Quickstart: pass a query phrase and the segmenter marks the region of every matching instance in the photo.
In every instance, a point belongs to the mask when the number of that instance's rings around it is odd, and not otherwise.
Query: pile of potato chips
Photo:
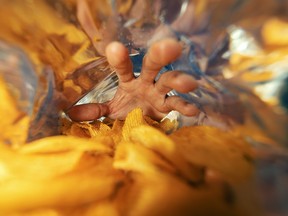
[[[63,118],[61,122],[62,135],[47,137],[29,143],[25,143],[26,134],[29,123],[29,117],[19,111],[5,83],[1,80],[0,87],[0,96],[7,102],[0,107],[1,113],[9,113],[9,118],[2,118],[0,122],[2,130],[0,148],[0,215],[99,215],[103,216],[126,215],[220,215],[255,215],[257,204],[253,196],[253,152],[250,146],[240,138],[230,133],[215,128],[202,126],[194,127],[187,127],[176,130],[177,124],[167,119],[161,122],[156,122],[142,114],[140,109],[133,110],[124,121],[114,120],[96,121],[92,123],[75,123]]]

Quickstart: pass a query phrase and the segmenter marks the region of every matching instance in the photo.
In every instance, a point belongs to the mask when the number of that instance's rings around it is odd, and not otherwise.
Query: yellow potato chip
[[[108,170],[99,174],[97,165],[82,172],[71,173],[70,175],[66,175],[58,178],[46,180],[34,180],[22,178],[21,180],[15,179],[9,181],[5,183],[5,187],[0,187],[1,198],[0,199],[0,212],[6,212],[20,210],[26,210],[38,208],[57,207],[78,206],[87,202],[98,201],[107,198],[113,193],[117,186],[121,181],[121,176],[116,172]]]
[[[23,155],[11,150],[7,149],[6,159],[1,156],[0,165],[1,168],[1,162],[5,163],[9,172],[6,178],[1,177],[0,184],[0,192],[3,196],[0,200],[0,213],[6,212],[37,209],[42,208],[74,207],[94,201],[99,201],[112,194],[121,182],[123,178],[122,172],[116,170],[112,167],[113,159],[109,156],[96,151],[88,152],[84,153],[79,151],[52,154],[30,155]],[[14,156],[12,161],[7,160],[9,156]]]
[[[176,147],[176,143],[165,134],[162,132],[150,126],[143,125],[134,128],[131,130],[129,139],[135,143],[139,143],[147,148],[152,150],[156,152],[172,163],[180,173],[182,175],[190,181],[193,182],[197,182],[202,181],[203,177],[203,170],[199,163],[199,166],[195,166],[186,162],[182,155],[178,152]]]
[[[147,124],[154,127],[161,128],[159,126],[159,122],[154,120],[148,116],[143,116],[144,119]]]
[[[253,155],[251,147],[241,138],[233,135],[232,133],[226,132],[216,128],[205,126],[197,126],[192,127],[184,127],[169,136],[173,140],[177,143],[177,148],[186,160],[192,163],[205,166],[206,167],[214,169],[222,173],[227,179],[238,180],[245,180],[250,177],[254,170],[253,161]]]
[[[87,91],[91,89],[92,89],[93,85],[95,85],[88,75],[83,73],[84,74],[80,74],[77,78],[77,84],[83,89]]]
[[[83,138],[87,138],[91,137],[91,135],[89,128],[90,128],[91,127],[90,124],[88,129],[84,124],[77,123],[73,123],[73,125],[72,123],[69,129],[69,133],[67,130],[65,133],[66,135],[70,135]],[[93,131],[95,130],[91,130],[93,135],[92,136],[93,136],[95,132]]]
[[[101,122],[100,121],[99,132],[100,134],[104,135],[109,134],[110,131],[111,133],[111,129],[108,125]]]
[[[104,143],[109,146],[114,146],[114,136],[111,135],[114,133],[109,126],[99,121],[96,121],[92,123],[84,122],[80,123],[76,122],[71,122],[70,120],[64,119],[62,121],[62,128],[61,126],[62,133],[66,135],[79,137],[84,138],[91,138],[97,141]]]
[[[124,125],[122,129],[122,133],[123,139],[128,141],[129,139],[129,135],[132,129],[138,126],[143,125],[147,125],[147,124],[144,117],[141,109],[139,108],[137,108],[135,109],[129,113],[128,114],[125,120],[125,121]]]
[[[229,67],[234,73],[243,72],[244,72],[250,69],[250,68],[254,68],[260,65],[263,66],[263,65],[267,65],[267,63],[264,55],[261,52],[256,55],[246,55],[235,53],[230,57],[229,62]]]
[[[288,32],[288,21],[283,19],[277,18],[271,18],[265,22],[262,28],[262,35],[264,43],[268,46],[287,46],[288,44],[288,40],[287,36]]]
[[[49,209],[40,209],[28,211],[26,211],[15,213],[7,213],[6,216],[61,216],[61,215],[58,210],[51,209],[47,208]]]
[[[59,132],[60,130],[61,134],[66,135],[72,135],[71,132],[71,127],[74,122],[73,123],[70,119],[66,118],[66,117],[63,113],[63,117],[62,115],[59,121]]]
[[[68,80],[68,79],[63,81],[63,90],[62,92],[69,101],[76,101],[79,97],[81,95],[82,91],[81,87],[77,86],[74,82],[73,80]]]
[[[15,120],[11,125],[9,125],[2,129],[0,137],[0,140],[2,140],[7,144],[14,148],[16,148],[25,144],[28,134],[29,127],[30,121],[31,120],[29,116],[25,115],[19,116],[19,119]]]
[[[101,153],[111,153],[112,150],[109,146],[95,140],[91,140],[72,136],[66,136],[62,135],[64,136],[56,136],[48,137],[34,141],[18,149],[18,152],[28,154],[43,154],[58,153],[70,151],[82,151],[80,152],[89,151],[93,151]]]
[[[110,134],[114,141],[115,145],[119,144],[121,142],[122,138],[122,130],[124,123],[125,122],[116,119],[113,124],[111,132],[111,134]]]
[[[115,168],[127,171],[132,171],[142,173],[142,175],[154,175],[158,172],[165,172],[176,173],[176,169],[168,162],[162,158],[154,152],[142,146],[135,143],[127,142],[123,142],[118,145],[116,151],[114,159],[114,164],[113,164]]]
[[[177,121],[176,120],[172,120],[172,122],[170,119],[166,118],[164,120],[159,123],[159,125],[163,132],[164,131],[166,133],[171,133],[177,130],[178,126],[179,126]]]
[[[135,143],[139,143],[146,147],[154,150],[160,153],[162,153],[168,156],[168,157],[174,154],[176,150],[176,145],[172,139],[171,139],[165,134],[159,130],[147,125],[143,125],[136,127],[131,130],[129,136],[129,140],[130,140]]]
[[[176,130],[178,126],[177,121],[173,120],[172,122],[169,118],[166,118],[162,121],[159,122],[154,120],[147,116],[144,116],[144,118],[148,125],[152,126],[161,130],[166,133],[170,133]]]
[[[68,152],[55,154],[30,155],[26,155],[18,154],[14,152],[5,152],[5,155],[1,153],[0,167],[1,165],[1,173],[0,188],[5,187],[5,183],[10,179],[18,179],[20,182],[22,178],[30,179],[31,182],[35,181],[39,179],[45,179],[50,178],[61,175],[74,169],[74,168],[84,153],[77,151]],[[12,157],[15,160],[11,160]]]
[[[202,216],[212,215],[231,216],[238,215],[235,209],[235,203],[229,205],[225,199],[224,187],[220,184],[210,185],[205,185],[195,188],[188,185],[187,183],[180,180],[176,177],[162,173],[151,175],[144,175],[136,174],[132,175],[130,184],[126,185],[116,198],[115,202],[119,209],[121,215],[134,216],[134,215],[141,216],[156,216],[163,215],[178,216],[176,215],[187,216],[193,215]]]
[[[102,201],[89,207],[87,210],[85,210],[85,216],[120,216],[119,212],[111,201],[108,199],[109,200]],[[80,215],[84,215],[83,213],[78,214]]]
[[[76,123],[74,122],[71,127],[71,134],[76,136],[80,136],[80,133],[81,134],[86,137],[94,137],[98,135],[99,134],[99,130],[100,124],[97,120],[96,122],[92,124],[93,123],[82,122],[84,123]],[[78,132],[79,134],[77,134]]]

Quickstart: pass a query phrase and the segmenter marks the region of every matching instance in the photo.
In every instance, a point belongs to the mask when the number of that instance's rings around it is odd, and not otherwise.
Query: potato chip
[[[59,122],[59,131],[61,131],[61,134],[66,135],[72,135],[71,132],[71,128],[74,122],[73,122],[69,119],[67,118],[65,114],[63,114],[60,119]]]
[[[108,199],[109,200],[102,201],[96,204],[91,206],[86,210],[85,211],[85,216],[120,216],[119,212],[111,201]],[[84,213],[80,213],[79,215],[83,214]]]
[[[174,164],[177,169],[180,173],[182,175],[190,181],[193,182],[197,182],[202,181],[203,175],[203,170],[201,166],[195,166],[186,162],[182,156],[176,149],[176,143],[166,135],[153,127],[142,125],[131,130],[130,137],[131,141],[134,142],[139,143],[148,148],[154,151],[162,156],[167,160]]]
[[[94,124],[86,122],[80,122],[82,123],[76,122],[72,122],[72,121],[67,119],[63,119],[61,122],[62,124],[61,129],[62,133],[66,135],[70,135],[80,137],[89,138],[97,136],[98,133],[99,135],[99,127],[100,123],[96,121]]]
[[[54,206],[55,207],[75,206],[94,201],[98,201],[108,197],[112,194],[115,188],[120,181],[116,173],[114,174],[110,172],[104,173],[98,173],[97,169],[92,167],[92,168],[82,173],[76,173],[59,178],[44,180],[35,180],[31,181],[31,179],[15,179],[5,183],[5,187],[0,187],[0,192],[3,196],[0,200],[0,211],[3,212],[7,211],[24,210],[36,208],[41,208]]]
[[[147,124],[154,127],[161,128],[159,126],[159,122],[154,120],[148,116],[143,116],[144,119]]]
[[[159,172],[168,172],[176,174],[176,169],[166,160],[160,157],[154,152],[142,146],[135,143],[127,142],[123,142],[118,145],[116,151],[114,159],[114,164],[113,164],[115,168],[127,171],[133,171],[138,173],[142,173],[142,175],[154,175]]]
[[[94,137],[98,135],[99,133],[99,128],[100,124],[101,123],[97,122],[93,124],[86,122],[80,123],[74,122],[71,127],[70,135],[79,136],[90,137]],[[96,124],[97,123],[99,124]]]
[[[216,128],[205,126],[184,127],[169,136],[169,137],[177,143],[177,148],[186,160],[192,163],[205,166],[205,167],[212,168],[222,173],[226,178],[236,180],[245,180],[250,177],[254,170],[253,161],[253,154],[250,147],[244,140],[239,137],[235,136],[231,133],[222,131]]]
[[[246,55],[239,53],[234,53],[229,59],[229,69],[230,67],[232,71],[237,71],[235,72],[247,70],[248,68],[262,64],[263,60],[262,53],[258,53],[258,55]]]
[[[144,118],[147,123],[147,124],[151,126],[159,129],[166,133],[170,133],[176,130],[178,126],[177,121],[173,120],[172,122],[169,118],[166,118],[159,122],[152,119],[148,116],[144,116]]]
[[[1,178],[0,182],[2,182],[4,185],[0,184],[0,187],[4,187],[6,181],[12,178],[18,179],[20,182],[22,178],[30,179],[33,183],[34,180],[41,179],[45,179],[57,176],[70,171],[73,170],[76,165],[82,156],[82,152],[72,151],[74,152],[69,152],[58,154],[36,155],[23,155],[15,153],[5,153],[6,157],[1,157],[0,164],[2,168]],[[3,156],[3,154],[0,155]],[[13,158],[13,160],[10,159]]]
[[[122,132],[123,140],[129,140],[129,135],[132,129],[138,126],[143,125],[147,125],[147,124],[144,117],[141,109],[139,108],[137,108],[135,109],[129,113],[128,114],[125,120],[124,127],[123,125]]]
[[[79,97],[81,95],[82,91],[81,87],[80,87],[76,85],[75,85],[73,80],[68,80],[68,79],[63,81],[63,90],[62,92],[65,97],[70,101],[76,101]]]
[[[41,154],[45,154],[58,153],[70,151],[82,151],[80,152],[89,151],[93,151],[101,153],[111,153],[111,148],[107,145],[103,144],[102,142],[98,142],[94,140],[93,141],[88,139],[81,138],[70,136],[51,136],[53,137],[48,137],[34,141],[22,147],[17,150],[21,153],[30,154],[36,154],[34,153]]]
[[[287,46],[288,44],[288,39],[286,35],[287,35],[288,31],[288,24],[287,20],[282,19],[278,18],[271,18],[265,22],[262,28],[262,35],[264,42],[267,46]]]
[[[164,120],[159,123],[159,125],[162,131],[166,133],[171,133],[177,130],[178,126],[179,126],[177,121],[175,120],[171,120],[167,118],[164,119]]]
[[[111,130],[111,128],[107,125],[103,123],[100,122],[99,131],[100,134],[104,135],[108,135]]]
[[[52,209],[39,209],[35,210],[29,211],[24,211],[20,213],[7,213],[6,216],[58,216],[62,215],[57,211]]]
[[[3,196],[0,200],[0,212],[41,208],[54,207],[77,206],[85,203],[103,199],[111,194],[123,178],[122,173],[112,168],[112,164],[113,160],[110,156],[96,152],[81,153],[74,151],[76,157],[72,157],[71,153],[66,153],[40,156],[28,155],[19,156],[19,158],[15,157],[15,161],[11,161],[10,168],[11,174],[9,178],[0,180],[0,192]],[[68,160],[66,165],[65,156]],[[81,202],[79,198],[81,196]]]
[[[129,136],[129,140],[130,140],[135,143],[140,143],[144,146],[148,148],[152,149],[160,153],[162,153],[168,156],[169,155],[170,156],[174,154],[176,150],[176,146],[172,139],[171,139],[165,134],[159,130],[147,125],[143,125],[136,127],[131,130]]]
[[[199,216],[216,215],[223,216],[225,215],[230,216],[239,215],[235,210],[238,206],[233,203],[233,206],[225,201],[224,189],[222,183],[216,184],[203,185],[195,188],[190,186],[176,177],[163,173],[159,173],[154,175],[144,175],[136,174],[132,175],[130,183],[126,185],[116,198],[115,202],[122,215],[132,216],[136,215],[139,216],[178,215],[195,215]],[[249,216],[254,214],[245,214]]]
[[[80,74],[77,78],[77,84],[83,89],[87,91],[93,88],[95,84],[94,82],[93,84],[93,82],[88,75],[84,74]]]
[[[0,136],[0,140],[2,140],[7,144],[11,146],[16,148],[23,145],[27,139],[29,126],[30,122],[30,117],[24,114],[24,115],[19,116],[19,118],[12,123],[12,124],[5,127],[2,127],[0,126],[2,129]]]
[[[111,132],[111,137],[113,138],[115,145],[119,144],[121,142],[122,138],[122,130],[124,123],[125,122],[116,119],[113,124],[113,126]]]

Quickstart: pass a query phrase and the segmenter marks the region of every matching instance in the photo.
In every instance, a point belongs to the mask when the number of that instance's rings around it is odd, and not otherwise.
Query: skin
[[[119,85],[116,93],[113,99],[105,103],[99,104],[94,103],[76,106],[69,109],[66,113],[73,121],[88,121],[97,119],[104,116],[114,119],[124,119],[131,110],[138,107],[142,109],[144,114],[149,116],[158,121],[173,110],[178,111],[184,115],[189,116],[197,115],[198,111],[194,105],[188,103],[179,97],[175,96],[167,97],[167,93],[173,89],[182,93],[187,93],[197,88],[197,82],[190,76],[179,71],[171,71],[164,74],[155,82],[155,79],[161,68],[175,60],[181,55],[182,47],[180,43],[172,39],[165,39],[160,41],[156,40],[151,40],[150,47],[143,61],[143,65],[141,73],[139,77],[135,78],[133,72],[132,64],[129,57],[128,52],[124,45],[118,42],[113,42],[109,43],[115,36],[116,32],[111,31],[117,27],[111,25],[116,22],[113,18],[106,20],[106,25],[111,27],[109,33],[104,29],[98,28],[89,8],[88,3],[84,0],[77,0],[77,17],[79,22],[99,54],[107,57],[109,64],[114,68],[119,79]],[[100,39],[95,41],[95,38]]]
[[[179,71],[170,71],[161,75],[155,83],[155,79],[161,68],[175,60],[181,55],[182,47],[180,43],[173,39],[164,39],[154,43],[150,47],[143,61],[143,65],[141,73],[139,77],[135,78],[133,72],[132,63],[129,57],[128,52],[124,45],[118,42],[111,42],[106,48],[105,54],[110,65],[114,68],[119,79],[119,85],[116,94],[112,100],[104,103],[94,103],[75,106],[67,111],[68,116],[74,121],[88,121],[97,119],[103,116],[109,117],[113,119],[125,119],[126,115],[133,109],[138,107],[142,109],[144,114],[149,116],[158,121],[171,111],[175,110],[186,116],[192,116],[198,114],[198,109],[192,104],[190,104],[177,96],[166,97],[167,93],[173,89],[181,93],[187,93],[197,88],[197,83],[192,76],[183,73]]]

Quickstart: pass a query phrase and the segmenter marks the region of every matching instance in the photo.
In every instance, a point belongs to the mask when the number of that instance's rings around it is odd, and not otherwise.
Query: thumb
[[[69,117],[71,120],[79,122],[84,121],[90,121],[95,120],[99,118],[108,114],[109,113],[109,109],[107,105],[106,104],[94,103],[89,103],[91,104],[86,104],[78,105],[71,107],[66,113]]]

